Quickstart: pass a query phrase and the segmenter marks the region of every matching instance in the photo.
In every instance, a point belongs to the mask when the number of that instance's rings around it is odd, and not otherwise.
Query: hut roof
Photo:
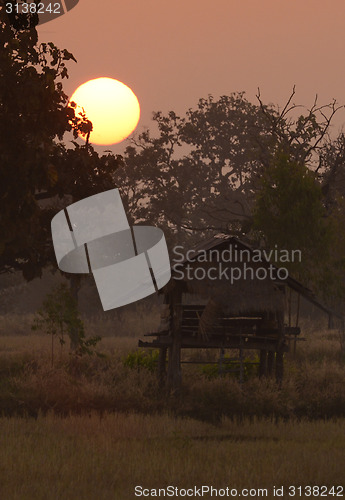
[[[183,266],[190,262],[191,258],[197,257],[201,252],[209,252],[214,249],[221,250],[235,244],[238,249],[248,250],[251,254],[258,249],[251,245],[250,242],[232,235],[219,233],[201,242],[189,251],[189,256],[179,263],[179,266]],[[340,313],[331,309],[320,301],[310,288],[309,289],[289,275],[284,279],[274,282],[275,285],[285,285],[294,290],[315,306],[330,315],[343,319],[343,315]],[[264,303],[271,303],[273,308],[277,307],[279,301],[273,299],[271,291],[266,285],[266,291],[264,282],[258,285],[252,282],[250,287],[251,293],[257,304]],[[238,291],[242,295],[247,293],[245,289],[239,290],[239,282],[237,287],[233,285],[233,295],[237,297],[237,302],[239,299]],[[272,265],[267,259],[263,258],[260,264],[266,266]],[[198,293],[197,287],[192,286],[190,291],[193,293]],[[174,277],[174,269],[172,269],[172,274]],[[229,299],[229,294],[227,290],[227,296]],[[275,265],[273,268],[278,269]]]

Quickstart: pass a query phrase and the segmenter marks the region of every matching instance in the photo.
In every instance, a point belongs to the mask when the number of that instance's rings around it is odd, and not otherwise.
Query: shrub
[[[43,329],[46,333],[51,335],[52,340],[51,349],[51,363],[54,364],[54,337],[57,337],[62,348],[65,343],[65,335],[69,335],[71,342],[71,347],[74,343],[74,353],[79,356],[86,354],[90,355],[94,353],[93,349],[102,338],[98,336],[86,338],[85,334],[84,323],[80,317],[77,304],[70,291],[65,284],[61,284],[53,290],[53,292],[47,295],[40,310],[38,311],[36,316],[32,325],[33,330]]]
[[[231,360],[229,355],[225,355],[223,359],[223,364],[208,364],[204,365],[201,369],[201,373],[209,380],[211,380],[221,376],[227,376],[233,378],[240,379],[240,360]],[[252,377],[257,375],[259,365],[255,364],[259,362],[258,356],[254,359],[248,357],[243,360],[243,380],[247,380]]]
[[[136,369],[139,371],[142,367],[152,372],[154,371],[157,365],[159,354],[159,350],[151,350],[147,351],[141,350],[137,350],[135,351],[131,351],[123,360],[123,364],[127,367],[132,369]]]

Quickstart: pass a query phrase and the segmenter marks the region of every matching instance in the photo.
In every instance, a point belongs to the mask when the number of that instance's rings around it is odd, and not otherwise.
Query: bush
[[[48,294],[43,302],[41,309],[38,311],[31,328],[34,330],[44,330],[47,334],[51,335],[52,340],[51,355],[51,363],[54,364],[54,337],[58,338],[61,348],[64,346],[66,334],[70,337],[71,347],[76,355],[81,356],[85,354],[91,355],[95,353],[99,354],[93,350],[102,337],[97,336],[86,338],[84,324],[80,316],[77,303],[70,291],[64,283],[54,289],[52,293]]]
[[[157,366],[159,354],[159,350],[151,350],[147,351],[141,350],[131,351],[124,359],[123,357],[123,362],[124,366],[140,371],[141,368],[145,368],[151,372],[153,372]]]
[[[231,378],[240,379],[240,361],[230,360],[230,355],[225,355],[223,359],[223,364],[207,364],[201,368],[201,372],[209,381],[218,377],[227,376]],[[255,359],[253,359],[248,357],[243,360],[243,380],[247,380],[254,376],[256,376],[258,372],[258,365],[253,363],[259,363],[259,359],[256,355]]]

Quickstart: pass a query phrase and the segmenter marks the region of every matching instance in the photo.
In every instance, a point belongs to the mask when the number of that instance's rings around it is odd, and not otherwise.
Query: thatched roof
[[[182,288],[184,303],[205,304],[211,299],[220,304],[226,314],[235,314],[247,312],[273,311],[280,311],[284,309],[285,299],[285,286],[290,287],[316,306],[329,314],[342,318],[341,314],[330,309],[319,301],[312,291],[289,276],[284,279],[273,280],[268,277],[264,279],[257,279],[255,272],[259,267],[268,269],[272,264],[265,259],[258,263],[248,260],[254,271],[254,279],[237,279],[232,282],[226,275],[214,279],[216,272],[212,274],[212,280],[207,277],[203,278],[203,271],[199,270],[199,279],[195,279],[195,268],[203,268],[205,272],[219,264],[217,260],[210,258],[207,262],[191,261],[201,255],[217,255],[216,249],[219,253],[233,246],[239,250],[245,250],[245,255],[252,255],[256,249],[249,244],[234,236],[222,234],[218,234],[198,244],[194,249],[189,251],[188,258],[178,263],[179,274],[181,277],[181,270],[185,271],[189,268],[189,278],[185,272],[184,279],[178,279],[178,274],[173,264],[172,275],[174,286]],[[243,271],[246,261],[240,262],[230,262],[226,264],[228,268],[237,267]]]

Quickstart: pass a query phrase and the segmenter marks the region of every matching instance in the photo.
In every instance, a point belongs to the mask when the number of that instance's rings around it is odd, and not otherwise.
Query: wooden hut
[[[145,335],[155,337],[150,341],[139,341],[139,347],[158,348],[160,352],[158,371],[161,382],[166,379],[168,389],[177,388],[181,382],[181,348],[217,348],[222,353],[229,348],[238,350],[241,371],[244,350],[259,350],[260,356],[259,371],[261,375],[275,375],[278,382],[283,379],[283,361],[284,353],[288,352],[291,339],[295,341],[300,332],[300,327],[287,324],[287,288],[294,290],[330,316],[342,317],[319,302],[311,291],[292,278],[280,267],[273,266],[261,252],[238,238],[229,235],[219,234],[203,242],[194,249],[188,252],[185,258],[174,259],[172,270],[172,279],[163,289],[163,310],[161,327],[158,331]],[[166,361],[168,356],[168,366],[166,372]]]

